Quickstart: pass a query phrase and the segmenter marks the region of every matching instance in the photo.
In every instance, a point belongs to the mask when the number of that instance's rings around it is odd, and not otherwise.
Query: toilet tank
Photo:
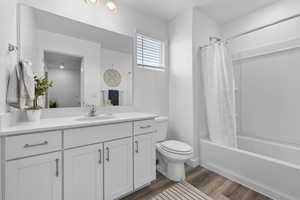
[[[155,135],[155,142],[158,142],[163,141],[167,139],[168,122],[168,117],[164,116],[162,116],[155,118],[155,119],[157,131]]]

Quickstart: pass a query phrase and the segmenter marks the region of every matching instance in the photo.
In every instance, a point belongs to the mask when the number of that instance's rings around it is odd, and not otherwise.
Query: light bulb
[[[108,0],[106,4],[106,6],[109,11],[116,12],[117,10],[117,6],[113,0]]]
[[[64,69],[65,68],[63,64],[59,66],[60,69]]]
[[[90,5],[97,5],[99,2],[99,0],[85,0],[86,3]]]

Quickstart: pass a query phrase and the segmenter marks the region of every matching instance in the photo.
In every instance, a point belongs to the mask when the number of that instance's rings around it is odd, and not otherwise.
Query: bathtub
[[[231,148],[216,144],[207,139],[202,139],[200,146],[200,164],[204,167],[211,170],[232,180],[246,186],[275,200],[300,200],[300,148],[288,145],[279,144],[274,142],[270,142],[262,140],[245,137],[238,137],[238,148]]]
[[[238,148],[244,150],[255,153],[267,156],[273,158],[300,166],[300,146],[295,146],[273,142],[267,141],[263,139],[259,139],[248,137],[243,136],[239,136],[238,139]]]

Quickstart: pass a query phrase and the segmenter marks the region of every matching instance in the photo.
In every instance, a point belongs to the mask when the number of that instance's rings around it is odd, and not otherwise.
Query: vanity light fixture
[[[99,0],[85,0],[85,1],[87,4],[95,6],[96,5],[99,3]]]
[[[106,6],[109,11],[116,12],[117,10],[117,6],[115,2],[113,1],[115,0],[108,0],[106,4]]]
[[[107,9],[112,12],[116,12],[117,10],[117,6],[114,0],[107,0],[106,5]],[[96,6],[98,4],[100,0],[83,0],[89,5]]]

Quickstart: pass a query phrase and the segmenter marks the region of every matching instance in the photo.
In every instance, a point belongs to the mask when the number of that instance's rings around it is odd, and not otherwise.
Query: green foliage
[[[39,78],[36,76],[34,76],[35,84],[35,97],[37,97],[45,95],[45,94],[47,90],[48,89],[52,87],[53,87],[53,82],[51,81],[46,80],[48,79],[43,78]]]
[[[53,87],[53,82],[48,80],[44,78],[39,78],[36,76],[34,76],[35,86],[35,97],[34,102],[33,109],[38,109],[41,107],[38,107],[38,97],[45,95],[46,92],[49,88]]]

